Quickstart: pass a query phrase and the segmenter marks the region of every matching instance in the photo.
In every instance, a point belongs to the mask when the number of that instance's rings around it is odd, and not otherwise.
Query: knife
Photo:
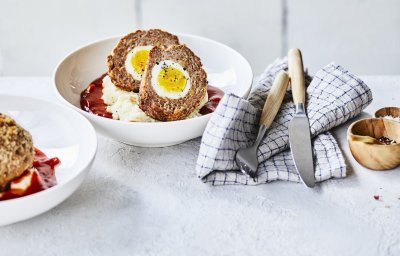
[[[311,188],[315,186],[315,179],[312,148],[309,122],[305,108],[305,84],[303,64],[300,49],[295,48],[288,51],[288,65],[293,99],[296,109],[293,118],[289,124],[289,140],[291,151],[296,168],[303,182],[306,186]]]

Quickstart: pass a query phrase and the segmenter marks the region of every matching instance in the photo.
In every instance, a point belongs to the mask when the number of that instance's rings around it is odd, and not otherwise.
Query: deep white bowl
[[[57,185],[46,190],[30,195],[15,199],[0,201],[0,226],[13,223],[33,217],[46,211],[56,206],[68,197],[79,187],[86,175],[94,159],[97,147],[97,139],[95,131],[89,121],[75,111],[67,107],[42,100],[19,96],[0,95],[0,112],[8,115],[14,118],[17,122],[31,133],[33,137],[34,145],[42,151],[49,157],[58,157],[62,163],[56,166],[55,171],[57,181]]]
[[[54,73],[54,81],[56,92],[62,101],[82,114],[90,120],[98,132],[108,137],[127,144],[149,147],[159,147],[177,144],[201,136],[210,118],[211,114],[186,120],[167,122],[146,123],[142,122],[126,122],[97,116],[84,111],[80,107],[80,93],[96,78],[107,71],[106,59],[121,37],[114,37],[92,43],[73,52],[63,59],[57,67]],[[253,76],[251,68],[246,59],[235,50],[219,42],[198,36],[182,34],[177,34],[181,42],[191,48],[193,52],[200,57],[208,75],[209,84],[221,88],[224,92],[231,92],[241,97],[246,97],[251,87]]]

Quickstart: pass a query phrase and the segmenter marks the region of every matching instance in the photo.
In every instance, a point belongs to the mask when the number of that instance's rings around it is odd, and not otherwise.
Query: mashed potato
[[[138,93],[128,92],[118,88],[112,82],[108,75],[103,78],[103,94],[102,98],[104,102],[108,105],[107,110],[108,112],[112,113],[113,119],[125,121],[138,122],[154,122],[155,120],[149,117],[139,108],[138,103]]]
[[[102,98],[104,102],[108,105],[107,110],[108,112],[112,113],[113,119],[125,121],[136,122],[156,122],[157,120],[153,119],[145,114],[138,106],[138,93],[131,92],[125,91],[115,86],[108,75],[103,78],[103,94]],[[191,114],[189,116],[187,119],[196,117],[202,115],[198,112],[208,101],[208,95],[202,100],[200,107]]]

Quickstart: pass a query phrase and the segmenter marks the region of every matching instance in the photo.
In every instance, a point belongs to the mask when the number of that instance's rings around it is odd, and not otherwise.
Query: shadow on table
[[[366,112],[362,112],[357,116],[349,120],[345,123],[331,130],[331,131],[338,142],[340,148],[343,154],[346,166],[346,175],[347,177],[351,177],[355,175],[355,173],[350,160],[351,159],[348,158],[353,157],[348,146],[347,137],[347,130],[350,125],[354,122],[361,119],[367,118],[371,118],[372,116]]]

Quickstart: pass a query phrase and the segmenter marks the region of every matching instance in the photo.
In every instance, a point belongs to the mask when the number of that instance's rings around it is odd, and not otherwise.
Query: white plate
[[[126,122],[104,118],[83,111],[80,107],[80,93],[95,79],[107,71],[106,59],[121,37],[114,37],[90,44],[79,49],[68,55],[57,67],[54,74],[54,82],[57,94],[63,102],[77,110],[90,120],[98,132],[113,139],[124,143],[138,146],[157,147],[173,145],[201,136],[211,115],[206,115],[186,120],[167,122],[150,123],[134,122]],[[181,34],[177,34],[181,42],[186,44],[195,53],[200,57],[208,75],[209,84],[221,88],[224,92],[231,92],[241,97],[246,96],[251,88],[253,76],[250,65],[243,56],[231,48],[223,44],[203,37]]]
[[[0,226],[13,223],[33,217],[46,211],[56,206],[68,197],[79,187],[87,173],[93,161],[97,147],[97,140],[95,131],[89,122],[75,111],[63,106],[46,101],[26,97],[5,95],[0,95],[0,112],[8,115],[14,118],[17,122],[31,133],[33,137],[34,145],[42,151],[49,157],[58,157],[62,163],[55,167],[55,172],[57,181],[57,185],[46,190],[30,195],[15,199],[0,201]]]

